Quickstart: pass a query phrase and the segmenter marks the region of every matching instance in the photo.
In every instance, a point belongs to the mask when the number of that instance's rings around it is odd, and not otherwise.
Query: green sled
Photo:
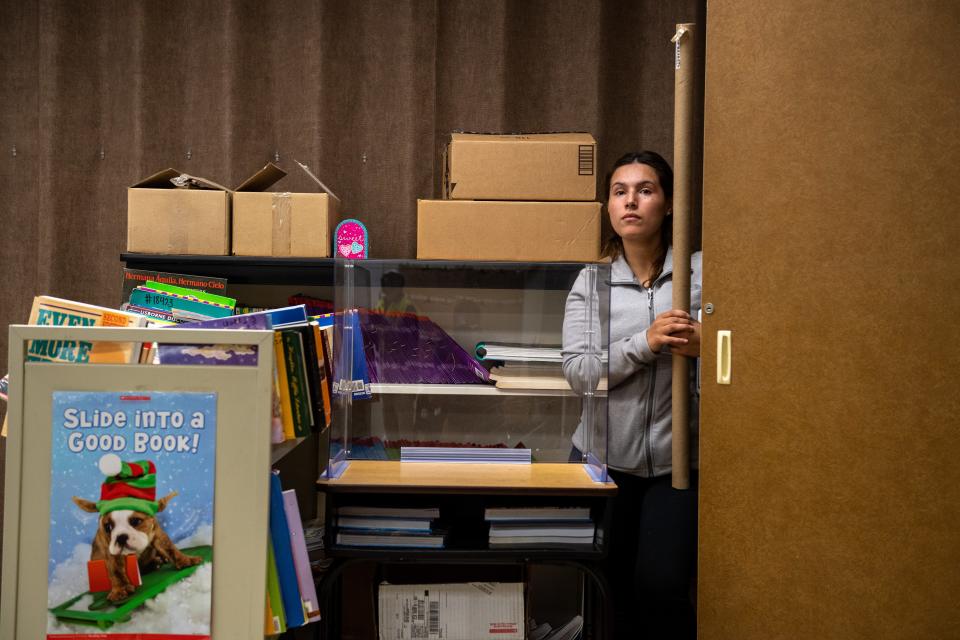
[[[128,599],[116,606],[106,600],[107,592],[95,593],[85,592],[49,610],[60,620],[65,622],[95,625],[102,629],[106,629],[116,623],[130,621],[131,612],[141,606],[148,600],[155,597],[171,585],[193,574],[203,563],[178,570],[170,562],[142,576],[142,583]],[[210,562],[212,557],[212,546],[197,546],[180,549],[184,554],[202,557],[205,563]],[[74,604],[86,595],[91,595],[94,599],[88,610],[70,609]]]

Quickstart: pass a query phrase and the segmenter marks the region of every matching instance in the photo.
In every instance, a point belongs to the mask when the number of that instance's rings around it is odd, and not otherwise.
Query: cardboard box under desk
[[[271,162],[239,186],[233,194],[233,231],[232,254],[247,256],[261,256],[330,257],[334,230],[339,220],[340,200],[328,193],[298,193],[265,191],[287,174]]]
[[[469,200],[570,201],[591,201],[596,199],[596,142],[589,133],[522,134],[510,135],[453,133],[444,153],[443,198],[448,199]]]
[[[433,200],[418,200],[417,259],[559,262],[591,262],[599,259],[601,206],[598,202],[524,202]]]
[[[202,179],[185,176],[186,181],[195,188],[178,188],[171,180],[185,175],[174,169],[167,169],[142,180],[128,189],[127,251],[139,253],[216,255],[228,255],[230,248],[230,193],[216,184]]]

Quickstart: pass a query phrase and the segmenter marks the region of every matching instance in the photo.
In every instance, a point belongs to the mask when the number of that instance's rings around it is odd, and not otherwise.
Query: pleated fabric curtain
[[[677,22],[705,22],[705,0],[494,0],[148,1],[114,0],[74,2],[24,0],[0,4],[0,256],[3,265],[0,292],[0,362],[6,362],[7,324],[26,321],[33,295],[44,293],[110,306],[119,304],[122,253],[126,240],[126,186],[169,166],[233,187],[271,160],[289,171],[285,190],[313,190],[293,161],[305,162],[341,199],[344,214],[364,220],[371,232],[371,258],[413,258],[416,253],[416,200],[438,195],[440,148],[452,130],[503,132],[590,131],[599,140],[599,167],[606,167],[624,151],[646,147],[673,157],[673,48],[669,42]]]

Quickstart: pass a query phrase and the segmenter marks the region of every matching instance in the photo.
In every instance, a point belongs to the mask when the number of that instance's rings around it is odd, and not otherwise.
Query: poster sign
[[[216,393],[138,391],[134,392],[54,392],[52,401],[51,492],[48,568],[48,639],[65,640],[167,640],[210,639],[216,416]]]

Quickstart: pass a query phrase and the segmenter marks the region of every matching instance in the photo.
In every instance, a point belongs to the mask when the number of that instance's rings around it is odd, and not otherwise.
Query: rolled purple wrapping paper
[[[424,384],[482,384],[491,382],[487,370],[442,329],[427,317],[408,313],[380,312],[361,310],[360,315],[364,347],[371,383]]]

